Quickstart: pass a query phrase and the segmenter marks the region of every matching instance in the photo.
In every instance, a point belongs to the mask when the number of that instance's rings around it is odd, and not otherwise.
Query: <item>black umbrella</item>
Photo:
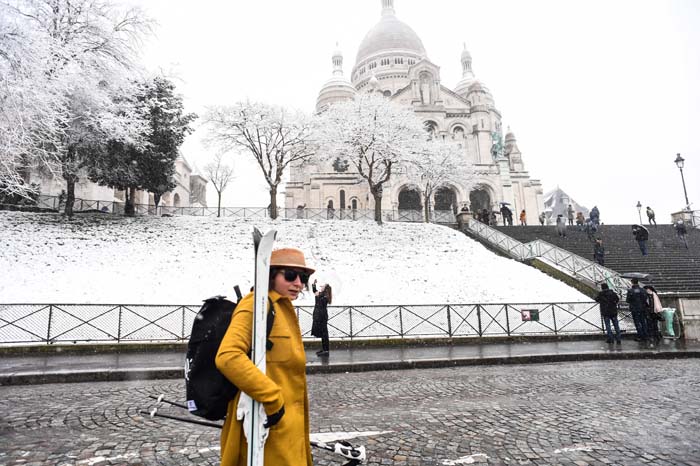
[[[643,229],[648,233],[648,229],[642,225],[636,224],[635,223],[632,227],[632,228],[636,228]]]

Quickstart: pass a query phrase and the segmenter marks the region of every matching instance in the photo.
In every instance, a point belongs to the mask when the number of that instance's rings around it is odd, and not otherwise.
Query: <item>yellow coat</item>
[[[284,405],[285,413],[279,423],[271,428],[265,446],[265,466],[312,466],[309,433],[308,398],[305,372],[306,358],[296,313],[291,301],[273,290],[268,293],[277,314],[269,337],[274,346],[266,353],[267,375],[263,374],[248,357],[252,338],[252,320],[254,301],[252,292],[243,298],[235,310],[229,327],[219,348],[216,358],[216,366],[232,383],[255,400],[263,404],[267,414],[274,414]],[[240,421],[235,418],[240,393],[229,403],[221,440],[221,466],[245,466],[247,462],[247,444]]]

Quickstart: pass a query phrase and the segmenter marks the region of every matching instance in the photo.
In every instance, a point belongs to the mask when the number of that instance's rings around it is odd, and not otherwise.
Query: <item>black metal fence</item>
[[[352,306],[332,306],[328,308],[330,337],[334,339],[395,339],[510,336],[527,335],[568,335],[601,334],[602,324],[598,304],[593,302],[567,303],[479,304]],[[135,342],[178,342],[188,340],[194,318],[199,309],[199,305],[96,305],[66,304],[0,304],[0,344],[40,344],[94,342],[114,343]],[[297,312],[303,337],[310,337],[313,307],[299,305]],[[622,311],[619,322],[623,331],[633,331],[634,327],[628,312]]]
[[[154,205],[140,204],[135,204],[135,215],[216,217],[220,213],[220,217],[245,218],[270,218],[270,209],[263,207],[221,207],[220,212],[217,207],[186,207],[160,206],[156,209]],[[336,220],[373,221],[375,213],[373,209],[354,209],[302,208],[283,208],[278,209],[278,217],[289,219]],[[100,212],[120,215],[124,215],[124,202],[75,199],[73,206],[73,212]],[[404,222],[422,222],[426,219],[423,210],[383,209],[382,214],[382,220],[389,222],[393,221]],[[65,208],[64,202],[60,197],[40,195],[37,200],[36,206],[42,209],[53,210],[59,212]],[[430,218],[433,223],[456,223],[456,217],[453,211],[431,211]]]

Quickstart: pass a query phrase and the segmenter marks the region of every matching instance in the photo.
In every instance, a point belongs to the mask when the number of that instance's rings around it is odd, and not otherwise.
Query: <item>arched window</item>
[[[437,131],[437,123],[433,121],[429,120],[428,119],[425,123],[424,121],[424,126],[429,135],[429,138],[432,139],[435,135]]]
[[[453,139],[457,140],[461,140],[464,139],[464,130],[465,129],[460,126],[456,126],[453,130]]]
[[[346,205],[345,190],[340,190],[339,194],[340,198],[340,209],[345,209]]]

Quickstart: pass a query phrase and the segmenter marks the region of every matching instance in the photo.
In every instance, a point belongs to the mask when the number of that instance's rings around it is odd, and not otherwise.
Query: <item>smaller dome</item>
[[[462,61],[471,60],[472,58],[471,54],[469,52],[466,47],[466,44],[464,44],[464,48],[462,53],[461,56]]]
[[[468,91],[468,93],[477,92],[481,91],[490,94],[490,92],[488,88],[482,84],[479,80],[475,79],[474,79],[473,83],[469,86]]]
[[[380,86],[379,81],[375,75],[373,74],[368,83],[371,88],[371,89],[375,91],[379,89]]]
[[[505,142],[515,142],[516,140],[516,138],[514,134],[511,130],[509,126],[505,138]]]

